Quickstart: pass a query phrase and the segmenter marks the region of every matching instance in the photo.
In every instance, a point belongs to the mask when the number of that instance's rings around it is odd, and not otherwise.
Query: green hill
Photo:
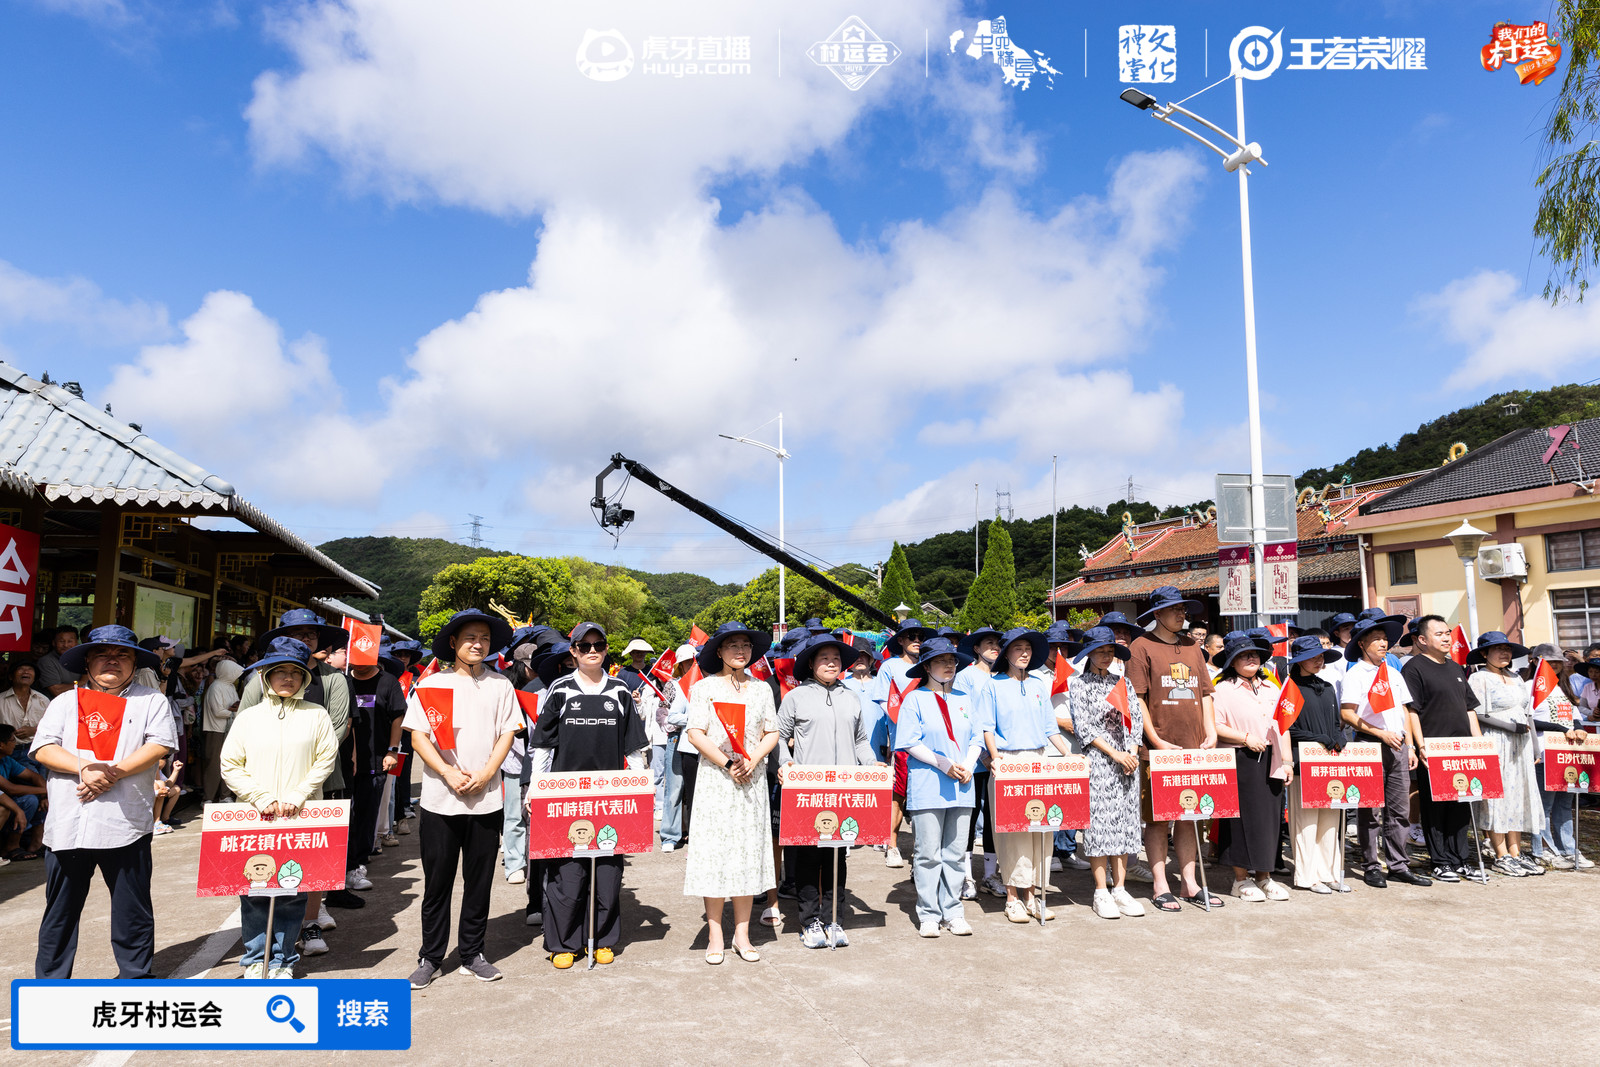
[[[739,593],[743,588],[743,583],[719,584],[706,577],[685,572],[675,572],[660,574],[639,571],[627,568],[616,568],[643,583],[654,598],[659,601],[670,615],[690,620],[706,607],[723,597]]]

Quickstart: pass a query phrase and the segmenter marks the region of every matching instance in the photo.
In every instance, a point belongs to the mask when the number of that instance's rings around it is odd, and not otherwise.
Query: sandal
[[[782,926],[783,918],[779,908],[775,906],[764,909],[760,919],[762,925],[770,927]]]
[[[1221,898],[1203,889],[1190,896],[1181,896],[1178,898],[1201,908],[1207,907],[1201,894],[1209,896],[1210,908],[1215,909],[1224,907],[1225,903]]]
[[[1175,895],[1169,891],[1158,895],[1152,898],[1152,902],[1159,911],[1171,913],[1181,911],[1181,905]]]
[[[10,859],[14,861],[20,861],[37,860],[42,858],[42,852],[18,849],[10,855]]]

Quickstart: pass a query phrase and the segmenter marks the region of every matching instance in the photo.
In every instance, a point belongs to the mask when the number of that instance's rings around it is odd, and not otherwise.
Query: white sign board
[[[1219,613],[1225,615],[1245,615],[1251,613],[1250,598],[1250,547],[1246,545],[1222,546],[1219,550]]]
[[[1216,478],[1217,533],[1220,542],[1240,542],[1249,543],[1253,541],[1253,525],[1250,507],[1250,476],[1246,474],[1218,474]],[[1294,477],[1287,475],[1263,475],[1265,503],[1265,542],[1297,539]]]
[[[1262,588],[1265,612],[1271,614],[1293,614],[1299,612],[1297,574],[1297,542],[1292,540],[1267,544],[1264,550],[1264,571]]]

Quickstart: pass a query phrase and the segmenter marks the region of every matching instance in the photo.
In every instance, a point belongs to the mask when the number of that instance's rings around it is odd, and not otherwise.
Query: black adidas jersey
[[[607,677],[601,693],[589,694],[580,689],[575,675],[566,675],[554,681],[543,694],[538,720],[528,747],[554,749],[552,772],[624,770],[626,756],[647,747],[648,741],[644,724],[626,684],[618,678]]]

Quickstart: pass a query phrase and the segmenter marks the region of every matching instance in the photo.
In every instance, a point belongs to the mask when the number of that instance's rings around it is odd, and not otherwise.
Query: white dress
[[[693,808],[693,828],[687,848],[684,894],[693,897],[756,896],[775,886],[771,824],[765,757],[755,768],[748,783],[741,787],[711,761],[703,761],[696,781]],[[770,685],[762,681],[746,680],[737,692],[729,679],[715,675],[697,682],[691,689],[687,730],[700,729],[727,756],[734,754],[727,733],[712,706],[717,701],[743,705],[745,722],[743,736],[745,752],[754,751],[764,733],[778,730]]]
[[[1481,827],[1495,833],[1519,832],[1537,834],[1544,825],[1543,807],[1536,776],[1534,735],[1531,731],[1531,689],[1528,682],[1515,677],[1508,680],[1481,669],[1470,676],[1469,685],[1479,700],[1479,713],[1530,726],[1527,733],[1511,733],[1486,723],[1480,725],[1481,732],[1492,740],[1500,757],[1504,797],[1474,802]]]

